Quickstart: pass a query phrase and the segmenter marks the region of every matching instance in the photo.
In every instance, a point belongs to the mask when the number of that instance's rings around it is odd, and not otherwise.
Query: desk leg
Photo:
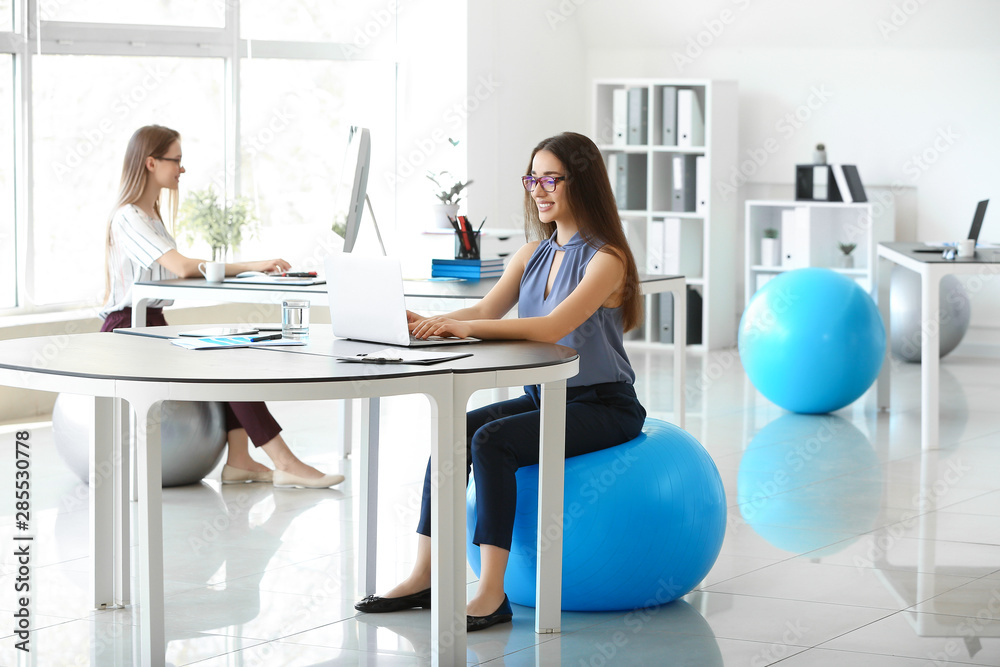
[[[89,516],[93,603],[95,608],[106,608],[114,605],[114,572],[119,553],[114,550],[115,516],[113,509],[114,495],[114,399],[97,396],[94,400],[94,427],[90,433],[89,454]]]
[[[885,331],[886,346],[884,359],[876,382],[877,409],[881,411],[888,411],[890,407],[891,373],[893,358],[890,326],[891,316],[891,261],[879,256],[877,271],[877,303]]]
[[[432,604],[431,609],[432,665],[461,665],[466,663],[466,564],[465,553],[466,427],[466,407],[471,393],[455,388],[463,382],[461,376],[437,376],[431,380],[441,386],[432,395],[431,500]]]
[[[342,457],[346,459],[350,456],[352,448],[353,422],[353,399],[338,400],[338,406],[337,410],[340,422],[338,441],[338,448]]]
[[[565,425],[566,381],[545,383],[541,387],[541,422],[539,464],[538,536],[537,551],[536,612],[535,633],[550,633],[559,632],[561,627],[561,584],[563,509],[565,453]]]
[[[361,457],[360,459],[361,485],[359,497],[359,543],[358,580],[365,596],[376,593],[377,514],[380,398],[363,399],[362,408]],[[350,410],[351,400],[341,401]]]
[[[137,433],[138,487],[139,502],[138,521],[139,602],[142,606],[140,628],[141,665],[164,665],[165,654],[163,571],[162,488],[162,464],[160,444],[161,401],[154,401],[146,405],[133,404],[137,414],[143,416]]]
[[[132,327],[144,327],[147,323],[147,308],[148,300],[141,298],[134,301],[132,307]]]
[[[922,288],[921,309],[921,443],[923,451],[938,447],[939,431],[939,380],[940,348],[939,342],[940,330],[939,294],[940,276],[932,265],[928,265],[921,274]]]
[[[114,576],[115,588],[115,603],[120,606],[128,605],[132,599],[130,561],[131,533],[130,522],[131,518],[130,501],[131,439],[134,432],[130,427],[132,419],[131,408],[121,399],[114,399],[115,438],[114,495],[114,509],[115,523],[114,546],[116,557]]]
[[[674,318],[674,408],[677,424],[680,428],[685,429],[686,405],[686,296],[687,289],[686,284],[681,286],[679,290],[673,290]]]

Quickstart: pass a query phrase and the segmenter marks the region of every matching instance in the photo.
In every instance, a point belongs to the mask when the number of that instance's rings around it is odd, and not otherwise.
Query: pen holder
[[[471,259],[476,260],[480,259],[480,231],[455,231],[455,251],[454,255],[455,259]]]

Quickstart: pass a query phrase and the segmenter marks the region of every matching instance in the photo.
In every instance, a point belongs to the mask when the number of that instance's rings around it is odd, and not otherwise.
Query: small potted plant
[[[452,226],[448,218],[456,218],[458,214],[459,203],[462,197],[462,192],[474,181],[470,180],[464,182],[457,178],[447,171],[436,172],[428,172],[427,178],[435,184],[435,195],[441,203],[436,206],[435,217],[436,227],[451,229]]]
[[[761,264],[764,266],[778,266],[780,262],[780,250],[778,238],[778,230],[774,228],[766,228],[763,232],[763,236],[761,240]]]
[[[203,190],[191,192],[181,206],[178,226],[178,230],[184,233],[189,243],[198,237],[207,242],[211,249],[212,261],[225,261],[230,250],[237,250],[242,242],[245,231],[252,235],[256,230],[257,221],[250,199],[240,198],[232,202],[220,203],[214,189],[210,186]]]
[[[842,242],[837,245],[844,256],[841,259],[841,267],[849,269],[854,267],[854,259],[851,254],[856,247],[857,244],[853,243]]]

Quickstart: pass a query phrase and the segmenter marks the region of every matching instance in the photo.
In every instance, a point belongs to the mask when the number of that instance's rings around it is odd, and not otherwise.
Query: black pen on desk
[[[281,333],[276,334],[266,335],[265,336],[251,337],[249,342],[258,342],[272,340],[277,340],[283,338]]]
[[[479,233],[486,221],[486,217],[484,217],[484,219],[479,226],[476,231],[476,233]]]

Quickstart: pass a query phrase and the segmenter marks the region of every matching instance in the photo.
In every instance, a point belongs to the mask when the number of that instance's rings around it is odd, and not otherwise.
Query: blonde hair
[[[180,140],[180,134],[176,131],[160,125],[149,125],[137,129],[129,140],[124,159],[117,200],[109,215],[106,227],[105,268],[106,288],[105,301],[110,294],[111,275],[110,256],[112,241],[112,230],[111,225],[115,212],[123,206],[135,203],[140,199],[148,183],[149,175],[145,165],[146,157],[162,157],[174,142]],[[168,192],[169,228],[173,234],[173,225],[178,209],[178,196],[176,190],[170,188]],[[153,206],[155,214],[166,223],[161,213],[160,202],[156,201]]]

